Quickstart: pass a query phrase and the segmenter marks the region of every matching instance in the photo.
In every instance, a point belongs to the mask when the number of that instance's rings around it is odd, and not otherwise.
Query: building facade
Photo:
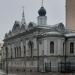
[[[54,25],[47,25],[47,20],[46,11],[44,7],[42,6],[39,10],[38,12],[39,16],[37,18],[37,24],[33,22],[31,22],[28,24],[26,24],[24,15],[24,11],[23,10],[22,20],[21,22],[17,21],[16,20],[11,31],[8,32],[10,33],[6,33],[5,36],[3,48],[4,55],[3,56],[5,68],[6,72],[23,72],[30,71],[28,72],[37,71],[43,72],[50,71],[59,71],[60,69],[63,65],[64,64],[60,64],[61,62],[64,63],[70,62],[71,64],[71,66],[75,67],[75,65],[71,63],[75,63],[75,32],[74,32],[67,30],[65,26],[61,23]],[[66,64],[64,67],[67,66]],[[70,67],[69,64],[68,67]]]
[[[75,0],[66,0],[66,25],[68,29],[75,30]]]
[[[2,59],[2,52],[3,48],[2,50],[3,45],[3,41],[0,41],[0,69],[2,69],[2,62],[3,64]]]

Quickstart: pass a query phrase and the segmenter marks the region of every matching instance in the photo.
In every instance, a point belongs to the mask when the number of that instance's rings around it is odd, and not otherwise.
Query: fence
[[[70,73],[75,72],[75,63],[67,62],[62,62],[58,63],[58,68],[57,66],[58,72]],[[52,68],[51,63],[45,63],[45,71],[47,72],[51,72],[52,70],[51,71]]]

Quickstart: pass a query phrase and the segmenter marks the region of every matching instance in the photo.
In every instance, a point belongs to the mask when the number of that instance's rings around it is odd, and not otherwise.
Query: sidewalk
[[[28,73],[24,73],[14,74],[7,74],[10,75],[75,75],[75,72],[74,74],[70,73],[51,73],[53,72],[47,73],[35,72],[26,72]]]

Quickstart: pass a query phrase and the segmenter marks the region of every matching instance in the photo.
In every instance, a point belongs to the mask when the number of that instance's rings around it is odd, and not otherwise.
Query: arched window
[[[72,41],[70,44],[70,53],[74,53],[74,43]]]
[[[15,57],[21,57],[21,47],[16,47],[15,50]]]
[[[15,53],[15,59],[17,56],[17,49],[18,48],[14,47]]]
[[[21,57],[21,47],[19,47],[19,57]]]
[[[32,41],[29,41],[28,44],[29,48],[31,52],[31,56],[34,54],[32,53],[33,51],[32,52],[33,48],[34,45]]]
[[[6,52],[6,58],[8,58],[8,54],[9,56],[8,51],[8,47],[5,48]]]
[[[24,57],[26,54],[26,47],[24,45]]]
[[[50,53],[54,53],[54,42],[52,40],[50,43]]]
[[[63,42],[63,53],[64,55],[65,47],[65,42]]]
[[[11,50],[11,58],[12,60],[12,55],[13,55],[12,51],[12,47]]]

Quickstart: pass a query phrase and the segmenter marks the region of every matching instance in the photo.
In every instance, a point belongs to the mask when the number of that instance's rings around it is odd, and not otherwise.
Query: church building
[[[59,23],[54,25],[48,25],[47,22],[47,18],[46,13],[47,15],[46,8],[45,10],[44,6],[41,6],[39,10],[38,11],[37,23],[31,22],[28,24],[26,24],[24,13],[24,11],[23,9],[22,19],[21,23],[20,21],[15,21],[14,25],[13,26],[12,30],[5,34],[3,49],[4,55],[3,54],[5,68],[3,68],[7,71],[6,72],[35,72],[33,71],[45,72],[49,71],[50,73],[50,71],[55,72],[53,71],[57,72],[61,70],[62,72],[63,70],[63,69],[67,71],[69,71],[70,67],[71,67],[75,68],[75,64],[74,66],[75,60],[75,32],[70,30],[65,27],[63,23]],[[67,68],[64,67],[66,66]]]

